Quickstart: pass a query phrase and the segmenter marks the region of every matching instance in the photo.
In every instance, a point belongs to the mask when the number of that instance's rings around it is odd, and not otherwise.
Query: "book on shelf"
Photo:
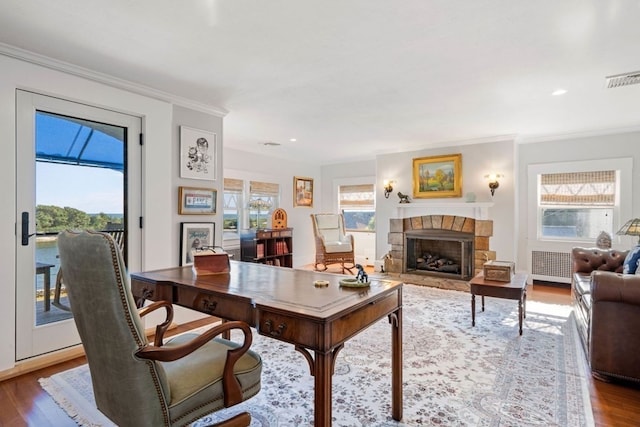
[[[258,243],[256,246],[256,257],[258,258],[262,258],[265,256],[265,252],[264,243]]]

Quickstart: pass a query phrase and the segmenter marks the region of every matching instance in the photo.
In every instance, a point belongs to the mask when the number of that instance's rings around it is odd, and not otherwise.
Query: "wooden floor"
[[[81,357],[76,359],[0,382],[0,426],[5,427],[33,426],[42,427],[55,427],[74,426],[75,424],[53,401],[37,382],[39,378],[46,377],[85,363],[85,358]],[[589,378],[589,388],[596,427],[634,427],[640,425],[640,386],[633,384],[624,385],[604,382]],[[528,291],[528,300],[557,304],[570,304],[570,290],[545,286],[533,285]],[[200,320],[190,325],[176,327],[171,333],[180,333],[191,327],[201,326],[211,320]]]

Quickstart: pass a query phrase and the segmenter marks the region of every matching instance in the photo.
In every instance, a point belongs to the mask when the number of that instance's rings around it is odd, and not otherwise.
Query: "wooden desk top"
[[[333,319],[355,308],[378,299],[402,286],[401,282],[386,280],[371,279],[371,286],[364,288],[347,288],[339,286],[339,280],[350,276],[269,266],[263,264],[231,261],[231,271],[227,274],[196,276],[193,272],[191,266],[180,267],[130,274],[132,280],[160,285],[164,284],[218,294],[229,295],[257,306],[267,305],[272,309],[280,309],[289,313],[298,313],[308,318],[327,320]],[[317,287],[313,284],[315,280],[327,280],[330,284],[325,287]]]

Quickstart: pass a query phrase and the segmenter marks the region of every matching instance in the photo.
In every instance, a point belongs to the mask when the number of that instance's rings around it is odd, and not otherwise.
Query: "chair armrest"
[[[154,346],[158,347],[162,347],[163,343],[163,338],[166,331],[170,325],[173,320],[174,313],[173,312],[173,305],[167,301],[161,300],[152,303],[147,306],[140,308],[138,312],[140,317],[142,317],[160,308],[166,308],[166,320],[162,323],[157,325],[154,338]]]
[[[242,346],[228,350],[223,373],[223,383],[225,406],[230,406],[242,401],[242,392],[240,384],[234,374],[234,365],[250,348],[252,341],[252,333],[248,324],[241,321],[229,321],[213,327],[186,343],[169,348],[164,347],[146,346],[135,353],[136,356],[144,359],[167,362],[177,360],[191,353],[204,345],[218,335],[233,329],[240,329],[244,335],[244,340]]]
[[[604,271],[594,271],[591,277],[591,294],[594,305],[599,301],[618,302],[636,305],[640,305],[640,275],[623,274]]]

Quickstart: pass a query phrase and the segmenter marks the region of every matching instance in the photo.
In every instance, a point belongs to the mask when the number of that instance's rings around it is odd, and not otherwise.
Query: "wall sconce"
[[[385,198],[389,198],[390,193],[393,191],[393,186],[392,184],[396,181],[388,180],[384,180],[384,196]]]
[[[498,179],[504,177],[504,175],[500,174],[487,174],[489,175],[485,175],[485,178],[489,180],[488,185],[490,189],[492,198],[494,196],[495,190],[499,187],[499,183]]]

